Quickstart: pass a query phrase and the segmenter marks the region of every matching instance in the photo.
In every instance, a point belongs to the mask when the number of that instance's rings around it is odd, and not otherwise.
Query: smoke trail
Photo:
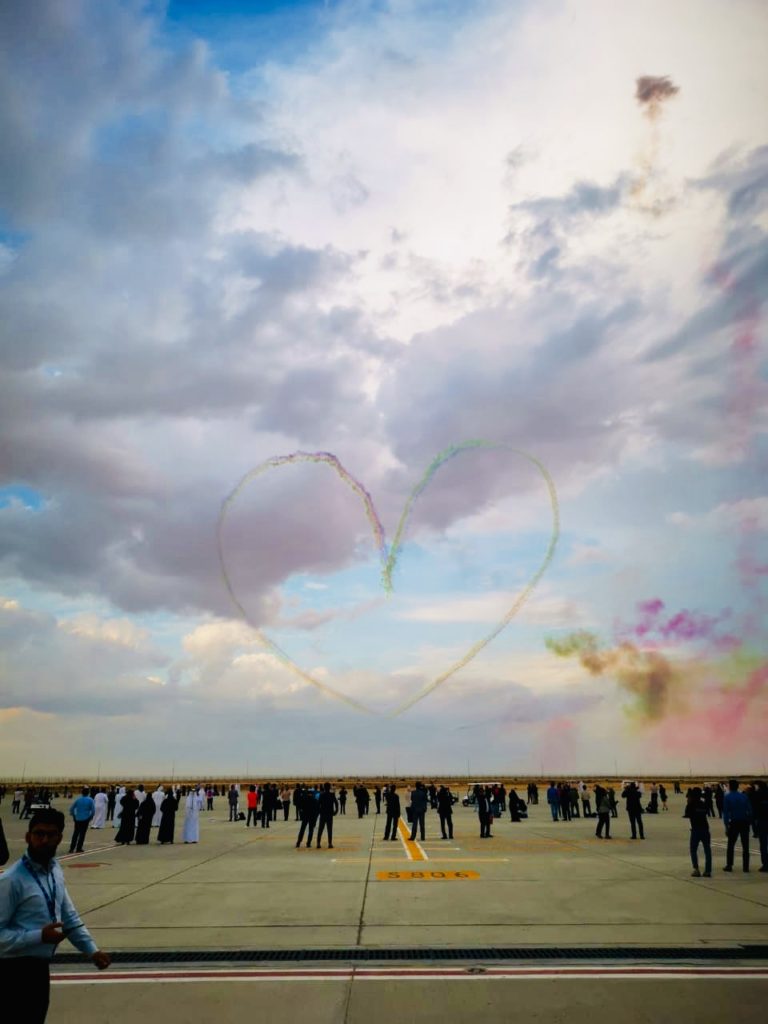
[[[636,205],[641,211],[659,217],[669,209],[673,201],[670,197],[647,195],[657,174],[660,143],[659,127],[664,105],[680,92],[679,87],[673,84],[669,76],[641,76],[636,79],[635,97],[650,125],[650,135],[644,151],[639,158],[639,177],[633,184],[630,191]]]
[[[679,87],[673,84],[669,76],[641,76],[636,79],[636,88],[635,97],[643,109],[644,114],[652,121],[658,118],[662,111],[662,104],[679,93]]]
[[[459,659],[414,696],[397,707],[388,717],[397,717],[423,699],[463,668],[503,631],[528,598],[552,560],[559,536],[559,507],[554,482],[543,464],[533,456],[504,443],[481,440],[470,440],[446,448],[435,457],[405,503],[391,548],[387,547],[384,530],[370,494],[361,483],[346,470],[335,455],[327,452],[297,452],[267,459],[243,476],[231,493],[224,499],[217,523],[217,549],[223,581],[232,603],[244,620],[252,625],[261,644],[301,679],[325,693],[364,713],[378,714],[370,708],[317,679],[297,665],[289,655],[252,623],[246,610],[236,595],[227,568],[223,540],[223,529],[227,515],[233,503],[249,483],[269,470],[289,464],[311,462],[329,465],[363,502],[377,545],[382,566],[381,583],[388,595],[393,589],[392,577],[413,505],[440,467],[460,453],[479,449],[502,450],[521,456],[537,468],[546,484],[552,512],[552,530],[549,543],[541,564],[498,624],[483,638],[476,643]]]
[[[560,638],[546,638],[545,646],[559,657],[577,657],[581,664],[594,676],[601,677],[607,675],[613,676],[621,687],[635,698],[634,710],[642,720],[653,721],[663,717],[668,708],[671,686],[681,678],[680,673],[661,652],[654,650],[643,650],[631,642],[624,642],[615,647],[601,648],[596,635],[585,631],[579,631]]]
[[[618,640],[640,641],[646,646],[699,641],[707,641],[720,650],[729,649],[738,645],[740,641],[734,636],[727,634],[718,634],[717,630],[723,622],[731,617],[731,609],[725,609],[717,615],[708,615],[704,613],[685,609],[670,615],[664,615],[665,605],[661,599],[657,598],[637,603],[638,620],[632,625],[619,624],[616,628],[615,633]]]
[[[298,451],[288,455],[271,457],[246,473],[229,495],[224,499],[217,523],[217,544],[219,560],[223,581],[231,600],[243,619],[252,625],[261,644],[281,661],[286,668],[327,695],[338,699],[359,711],[369,714],[377,713],[366,706],[316,678],[299,667],[287,653],[251,622],[248,614],[235,593],[226,565],[223,538],[223,529],[226,517],[233,503],[249,483],[269,470],[286,465],[308,462],[329,465],[362,501],[377,544],[382,562],[386,560],[387,551],[384,530],[369,493],[343,466],[335,455],[325,452],[310,453]]]
[[[450,459],[463,452],[479,448],[504,450],[522,457],[536,467],[546,484],[552,513],[552,526],[550,540],[542,562],[499,623],[484,637],[475,643],[462,657],[410,699],[402,703],[391,713],[390,717],[397,717],[423,699],[465,667],[506,628],[531,594],[551,562],[558,542],[560,526],[559,504],[553,480],[542,463],[531,455],[506,444],[481,440],[470,440],[457,445],[450,446],[436,456],[409,497],[400,519],[384,574],[391,584],[391,577],[407,523],[414,502],[428,484],[438,469]]]

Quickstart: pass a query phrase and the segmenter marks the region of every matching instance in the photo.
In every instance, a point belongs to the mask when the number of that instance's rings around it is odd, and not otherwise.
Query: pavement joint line
[[[89,909],[86,913],[91,914],[144,891],[156,885],[160,884],[196,868],[201,867],[230,853],[244,846],[252,844],[253,840],[250,839],[245,842],[237,845],[206,859],[187,866],[164,877],[153,881],[132,891],[114,899]]]

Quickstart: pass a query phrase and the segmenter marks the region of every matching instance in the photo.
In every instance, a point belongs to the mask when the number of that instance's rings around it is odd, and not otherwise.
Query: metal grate
[[[459,948],[371,948],[248,950],[170,950],[152,951],[134,950],[118,951],[111,954],[114,963],[126,964],[251,963],[298,962],[391,962],[406,963],[436,961],[530,961],[538,960],[585,961],[593,960],[676,961],[768,960],[768,945],[735,945],[730,947],[615,947],[499,947]],[[80,954],[68,953],[55,956],[55,964],[80,964],[86,959]]]

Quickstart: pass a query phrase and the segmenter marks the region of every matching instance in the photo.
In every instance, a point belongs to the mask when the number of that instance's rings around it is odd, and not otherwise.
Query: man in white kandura
[[[126,794],[126,787],[122,785],[118,789],[116,798],[114,814],[112,824],[114,829],[119,829],[121,823],[122,809],[121,800]]]
[[[199,812],[202,808],[204,803],[204,796],[199,787],[192,788],[186,798],[185,807],[185,818],[183,830],[183,839],[184,843],[195,843],[199,842]]]
[[[159,784],[157,789],[153,795],[156,810],[152,822],[152,827],[159,827],[161,822],[161,816],[162,818],[160,807],[165,797],[165,791],[163,786]]]
[[[101,788],[94,797],[95,811],[90,827],[93,829],[100,829],[105,827],[108,802],[108,798],[105,790]]]

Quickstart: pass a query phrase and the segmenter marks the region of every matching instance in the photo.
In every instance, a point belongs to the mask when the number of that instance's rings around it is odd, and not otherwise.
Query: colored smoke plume
[[[636,88],[635,97],[643,109],[644,114],[651,120],[655,120],[662,112],[662,104],[679,93],[679,87],[673,84],[669,76],[641,76],[636,79]]]
[[[724,621],[731,617],[731,609],[726,609],[715,615],[684,609],[671,615],[665,614],[665,604],[660,598],[637,602],[637,621],[631,625],[619,624],[616,628],[616,640],[640,641],[646,648],[679,643],[708,642],[718,650],[729,650],[739,646],[741,640],[730,634],[719,634],[718,629]]]
[[[670,195],[661,195],[656,181],[656,188],[652,187],[658,176],[658,170],[660,142],[659,124],[664,105],[680,91],[679,87],[673,84],[669,76],[641,76],[636,79],[635,97],[651,126],[650,135],[638,160],[639,175],[630,189],[630,193],[636,207],[642,211],[656,217],[663,215],[672,206],[674,201]]]
[[[635,705],[631,710],[644,720],[653,721],[661,719],[668,710],[672,685],[682,679],[680,671],[658,650],[643,650],[633,643],[625,641],[614,647],[601,647],[597,636],[587,631],[577,631],[561,638],[546,638],[545,643],[548,649],[560,657],[577,657],[583,667],[594,676],[612,676],[624,690],[635,698]]]

